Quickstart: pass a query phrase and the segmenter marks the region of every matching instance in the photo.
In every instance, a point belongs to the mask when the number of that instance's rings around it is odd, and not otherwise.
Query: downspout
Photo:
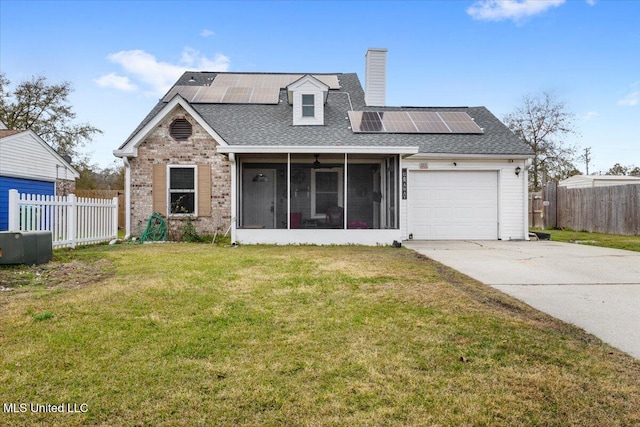
[[[523,220],[524,228],[524,240],[530,240],[529,235],[529,230],[528,232],[529,225],[528,221],[529,217],[529,208],[528,199],[529,201],[528,192],[528,171],[532,163],[532,159],[527,159],[524,164],[524,169],[522,172],[524,176],[523,179],[523,185],[524,205],[524,222]]]
[[[348,209],[348,185],[347,187],[348,179],[348,155],[345,151],[344,156],[344,167],[343,198],[343,229],[345,230],[347,229]]]
[[[131,236],[131,170],[129,161],[129,157],[122,157],[125,169],[125,228],[125,239],[129,239]]]
[[[401,191],[402,167],[401,169],[402,156],[397,154],[397,163],[395,163],[395,186],[394,191],[395,199],[394,204],[395,202],[394,222],[393,227],[399,229],[401,234],[402,234],[400,218],[401,208],[401,202],[402,198]],[[395,158],[393,161],[395,162]]]
[[[237,179],[237,165],[235,157],[235,153],[229,153],[228,159],[231,165],[231,215],[229,227],[231,230],[231,240],[232,244],[236,244],[236,231],[237,195],[237,189],[236,185]]]
[[[404,166],[404,158],[402,155],[398,155],[398,163],[396,175],[397,183],[397,211],[396,215],[397,225],[400,230],[401,237],[404,241],[409,238],[409,231],[408,214],[405,212],[408,211],[408,170],[405,178],[403,170]],[[406,198],[404,198],[403,191],[407,190]],[[406,178],[406,183],[402,180]]]
[[[287,230],[291,230],[291,153],[287,153]]]

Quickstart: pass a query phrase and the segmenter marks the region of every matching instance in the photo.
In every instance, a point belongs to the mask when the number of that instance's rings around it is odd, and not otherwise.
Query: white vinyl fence
[[[74,247],[78,245],[109,241],[117,238],[118,230],[118,198],[109,199],[79,198],[72,194],[67,196],[52,196],[21,194],[16,190],[9,190],[9,231],[52,231],[53,247]]]

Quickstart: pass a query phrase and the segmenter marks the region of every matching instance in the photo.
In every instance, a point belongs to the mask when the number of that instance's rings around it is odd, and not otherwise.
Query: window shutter
[[[165,216],[167,215],[167,194],[166,165],[162,164],[153,164],[152,179],[152,189],[153,211]]]
[[[211,217],[212,206],[211,208],[212,200],[212,193],[211,189],[212,185],[211,176],[211,165],[207,164],[199,164],[197,168],[198,178],[198,216],[207,217]]]

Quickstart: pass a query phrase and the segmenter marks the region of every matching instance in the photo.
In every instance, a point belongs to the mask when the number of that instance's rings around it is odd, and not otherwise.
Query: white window
[[[315,218],[325,218],[329,209],[339,206],[343,206],[343,176],[342,169],[330,169],[312,169],[311,180],[311,202],[312,216]]]
[[[196,166],[169,166],[168,181],[168,189],[169,213],[172,215],[195,215],[197,203],[196,199],[197,195],[196,188]]]
[[[315,96],[312,94],[302,94],[302,117],[311,117],[311,118],[315,117]]]

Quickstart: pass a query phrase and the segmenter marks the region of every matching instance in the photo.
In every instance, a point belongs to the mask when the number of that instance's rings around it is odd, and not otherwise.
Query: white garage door
[[[413,234],[413,239],[440,240],[496,240],[498,236],[498,177],[496,171],[410,171],[409,176],[409,205],[408,232]]]

